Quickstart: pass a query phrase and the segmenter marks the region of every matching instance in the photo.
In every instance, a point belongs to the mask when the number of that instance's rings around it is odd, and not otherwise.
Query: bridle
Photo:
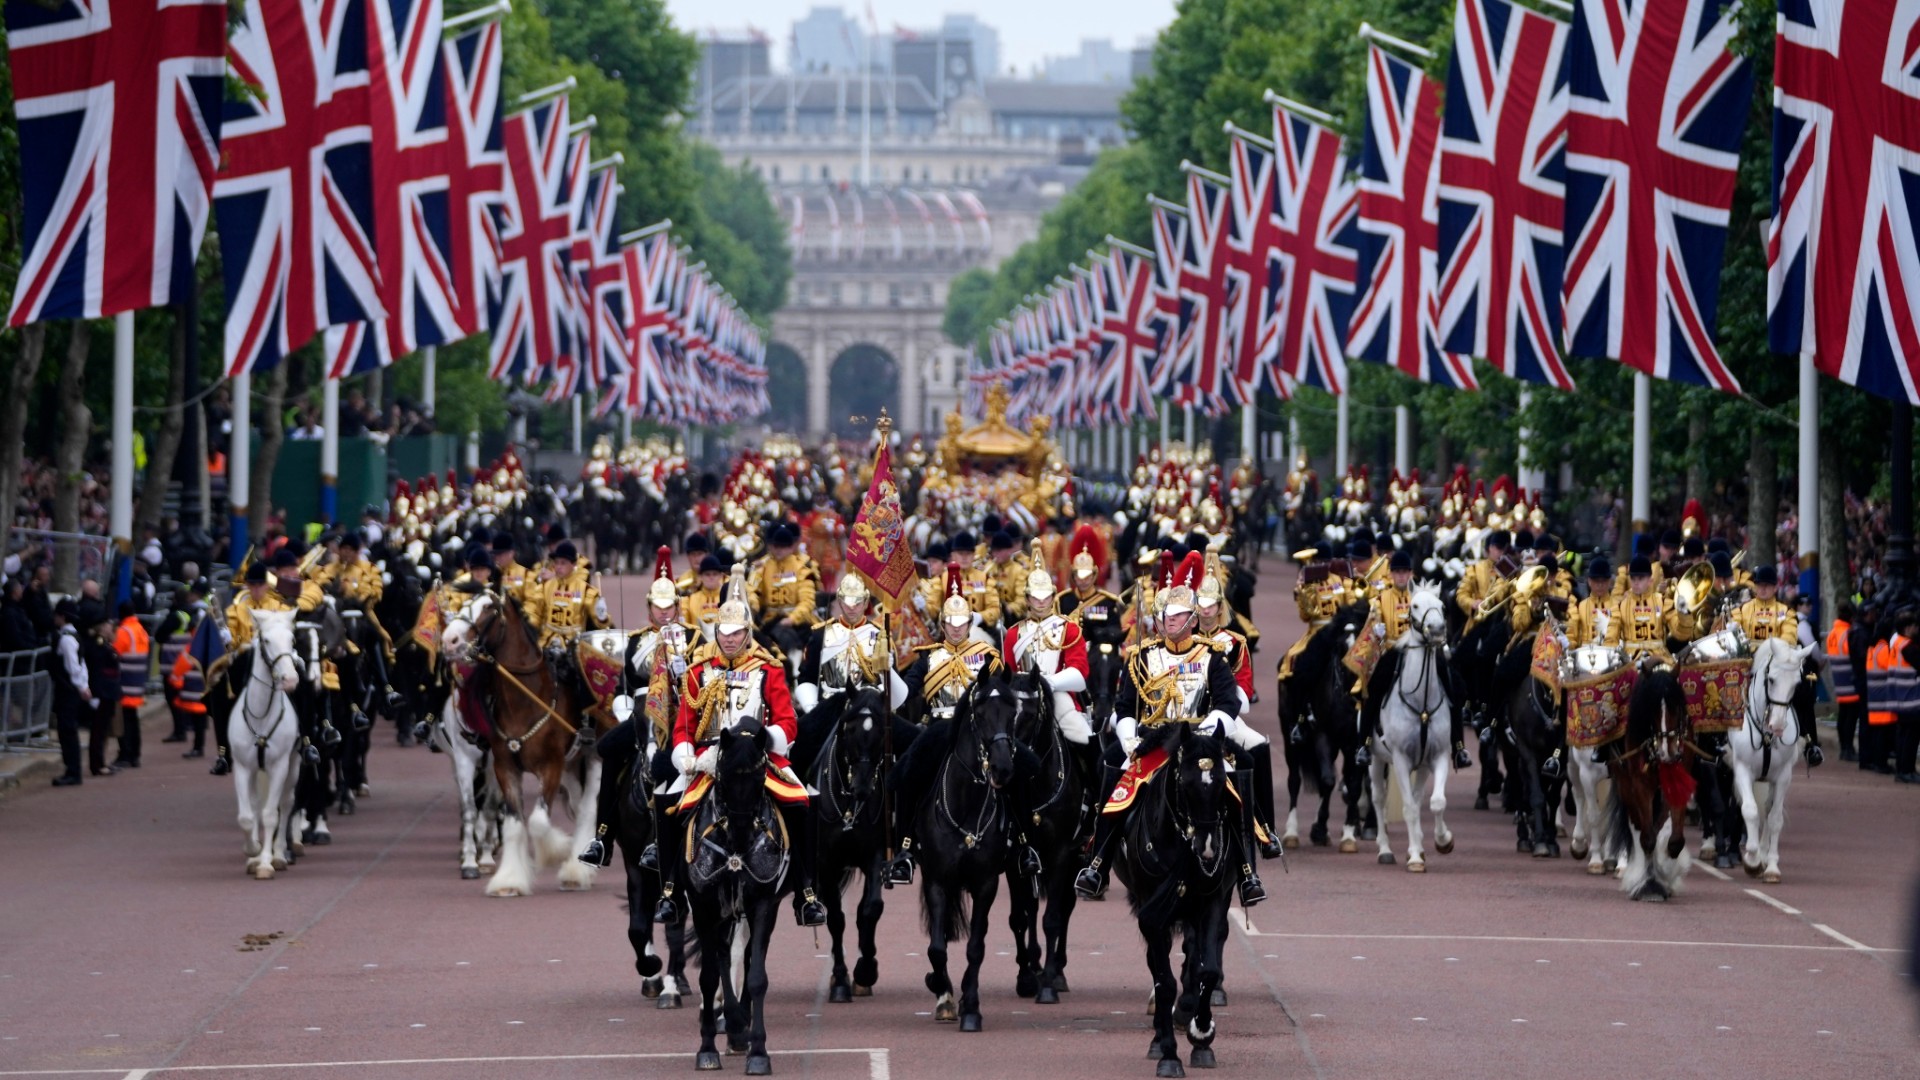
[[[1800,733],[1800,721],[1793,708],[1793,694],[1790,690],[1785,700],[1776,700],[1771,695],[1770,675],[1777,647],[1763,644],[1761,650],[1769,652],[1743,702],[1750,747],[1763,753],[1759,780],[1766,780],[1771,772],[1772,748],[1782,740],[1775,734],[1769,721],[1775,709],[1783,710],[1794,720],[1797,738]],[[1764,704],[1764,709],[1756,714],[1754,689]]]
[[[790,864],[792,847],[783,817],[776,811],[769,813],[770,803],[763,787],[756,786],[755,816],[751,824],[748,855],[740,853],[714,840],[716,835],[726,838],[730,836],[731,815],[722,795],[728,785],[721,782],[722,767],[717,764],[714,788],[706,800],[712,816],[699,831],[696,841],[699,848],[718,857],[733,893],[731,908],[739,910],[739,892],[743,887],[742,876],[760,885],[774,885],[782,880]],[[764,877],[755,871],[748,856],[751,852],[751,837],[755,835],[764,835],[778,846],[781,854],[777,863]],[[758,751],[750,772],[756,780],[765,774],[771,763],[769,755],[764,749]]]
[[[1183,739],[1181,745],[1173,751],[1167,767],[1172,770],[1170,781],[1162,786],[1161,801],[1169,820],[1191,854],[1202,878],[1213,881],[1218,878],[1229,856],[1229,847],[1224,836],[1225,820],[1218,807],[1210,818],[1196,818],[1187,807],[1182,772],[1187,760],[1188,748]],[[1202,772],[1213,776],[1212,783],[1226,785],[1228,769],[1224,758],[1200,758],[1194,763]],[[1202,855],[1199,844],[1204,837],[1214,837],[1216,856],[1211,861]],[[1143,844],[1143,855],[1153,855],[1153,844],[1148,841]]]
[[[275,700],[286,696],[286,692],[279,685],[273,673],[275,668],[284,661],[294,665],[297,674],[298,667],[293,646],[276,656],[269,649],[264,635],[256,631],[254,648],[258,649],[263,664],[253,665],[249,671],[247,685],[249,689],[256,682],[266,686],[268,695],[262,712],[255,714],[248,706],[248,694],[243,691],[237,703],[240,716],[249,734],[253,738],[257,759],[257,768],[264,770],[266,766],[266,751],[272,738],[292,709],[288,708],[274,709]],[[267,719],[272,714],[272,723],[263,734],[254,721]],[[258,669],[263,665],[266,671],[263,677]]]
[[[1043,768],[1051,761],[1059,763],[1053,769],[1056,784],[1044,800],[1033,807],[1032,812],[1036,819],[1057,803],[1064,795],[1068,786],[1059,726],[1045,705],[1051,693],[1050,689],[1022,690],[1017,687],[1012,691],[1016,704],[1015,732],[1021,731],[1023,719],[1030,716],[1037,717],[1045,730],[1043,737],[1048,741],[1038,755]],[[1022,737],[1020,741],[1031,749],[1036,749]]]
[[[848,705],[828,738],[827,746],[821,755],[816,770],[819,780],[818,788],[830,816],[838,816],[843,828],[850,828],[863,817],[870,804],[865,796],[856,796],[854,785],[856,779],[855,760],[842,760],[843,735],[849,723],[857,717],[864,717],[871,722],[887,723],[891,720],[883,713],[878,715],[867,711],[855,711],[851,697],[860,691],[852,691],[849,697]],[[880,756],[867,759],[865,770],[873,782],[874,789],[878,788],[883,761]]]
[[[972,827],[962,824],[955,816],[948,797],[950,779],[958,754],[949,752],[944,759],[939,790],[935,800],[945,822],[961,834],[963,845],[969,849],[975,848],[993,826],[1001,811],[1001,791],[990,779],[992,748],[1002,742],[1013,743],[1012,734],[999,731],[982,742],[975,718],[982,696],[981,687],[987,680],[982,676],[967,691],[965,725],[979,748],[973,769],[964,769],[962,774],[971,785],[986,788],[985,795]],[[996,684],[989,698],[998,697],[1003,692]]]
[[[579,748],[579,729],[560,714],[555,704],[529,686],[524,680],[544,671],[544,661],[537,659],[531,667],[516,669],[499,660],[495,653],[506,643],[505,610],[501,605],[510,601],[495,601],[480,620],[469,620],[473,630],[473,642],[468,655],[474,664],[489,666],[500,679],[541,710],[541,714],[523,734],[505,739],[507,750],[517,758],[523,746],[541,732],[549,721],[557,722],[575,741],[568,755],[569,759]],[[529,625],[522,619],[520,629],[537,658],[538,648]],[[501,719],[495,709],[494,725],[499,728]],[[497,644],[488,640],[494,636],[500,637]]]

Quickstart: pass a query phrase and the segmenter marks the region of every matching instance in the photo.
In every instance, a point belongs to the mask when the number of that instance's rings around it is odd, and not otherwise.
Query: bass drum
[[[1750,642],[1745,631],[1737,624],[1697,639],[1682,652],[1681,663],[1703,663],[1747,658],[1751,655]]]
[[[1563,683],[1582,680],[1609,673],[1626,666],[1628,661],[1625,653],[1622,649],[1600,645],[1584,645],[1570,651],[1562,661],[1561,676]]]

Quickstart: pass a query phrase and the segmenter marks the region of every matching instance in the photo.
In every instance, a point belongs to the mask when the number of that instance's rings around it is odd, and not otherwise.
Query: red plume
[[[1069,545],[1069,559],[1083,552],[1088,553],[1093,559],[1098,573],[1104,574],[1108,558],[1105,542],[1098,531],[1091,524],[1083,523],[1076,527]]]
[[[1205,569],[1205,557],[1202,551],[1189,551],[1181,561],[1175,576],[1175,584],[1196,590],[1201,582]]]
[[[450,466],[447,471],[447,486],[449,490],[457,490],[459,486],[457,472],[456,468]]]
[[[947,579],[945,593],[945,597],[965,596],[964,572],[957,563],[948,563],[947,568]]]
[[[673,576],[672,561],[672,552],[670,546],[662,545],[657,548],[656,556],[655,579],[664,578],[671,580]]]
[[[1159,562],[1155,579],[1162,588],[1170,587],[1174,584],[1176,564],[1173,554],[1170,550],[1163,549],[1159,554]]]

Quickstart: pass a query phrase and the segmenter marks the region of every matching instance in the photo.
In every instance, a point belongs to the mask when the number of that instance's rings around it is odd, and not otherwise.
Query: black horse
[[[1144,753],[1159,747],[1168,751],[1168,763],[1135,806],[1125,830],[1125,856],[1115,869],[1128,891],[1131,908],[1145,942],[1148,966],[1153,982],[1155,1038],[1149,1049],[1158,1077],[1184,1077],[1174,1025],[1185,1025],[1195,1068],[1214,1068],[1214,993],[1222,984],[1228,910],[1236,866],[1254,856],[1238,850],[1231,821],[1240,812],[1228,790],[1226,757],[1231,747],[1218,737],[1203,735],[1189,725],[1173,724],[1150,729],[1139,750]],[[1184,929],[1184,963],[1177,982],[1170,959],[1174,934]]]
[[[1338,609],[1328,624],[1315,631],[1294,662],[1291,677],[1281,683],[1280,706],[1283,732],[1300,731],[1299,741],[1289,738],[1284,749],[1288,772],[1289,815],[1286,833],[1297,847],[1297,808],[1303,777],[1311,771],[1321,802],[1309,839],[1316,847],[1330,844],[1328,825],[1332,793],[1337,783],[1346,805],[1345,825],[1350,835],[1343,836],[1341,850],[1350,854],[1359,848],[1349,837],[1361,827],[1365,768],[1357,759],[1361,745],[1358,709],[1350,690],[1354,676],[1341,662],[1357,633],[1364,627],[1370,606],[1361,602]]]
[[[885,866],[890,856],[890,823],[884,783],[890,757],[905,752],[921,729],[891,714],[885,693],[877,689],[859,689],[830,698],[802,719],[792,764],[797,774],[806,777],[818,795],[811,800],[818,824],[818,862],[816,880],[824,884],[819,896],[827,906],[833,965],[828,1000],[847,1004],[855,997],[869,997],[877,980],[876,928],[884,909]],[[857,869],[863,876],[862,892],[855,912],[860,956],[850,974],[846,964],[844,941],[847,920],[842,896]]]
[[[1017,705],[1012,677],[997,664],[983,671],[965,696],[953,719],[929,725],[896,776],[896,791],[920,793],[911,810],[901,808],[911,819],[920,863],[923,919],[929,938],[927,988],[936,996],[934,1020],[960,1023],[960,1031],[981,1031],[978,990],[979,967],[985,954],[991,911],[1009,854],[1008,787],[1015,779]],[[947,965],[948,944],[964,930],[967,934],[966,967],[957,1004]]]
[[[1089,838],[1090,789],[1098,772],[1092,749],[1079,747],[1062,739],[1054,714],[1052,691],[1042,676],[1030,672],[1013,675],[1012,683],[1018,711],[1014,733],[1022,751],[1018,781],[1028,794],[1018,811],[1028,816],[1017,828],[1040,857],[1043,872],[1035,878],[1020,875],[1017,860],[1008,864],[1009,924],[1014,936],[1018,995],[1035,999],[1038,1004],[1058,1004],[1060,992],[1066,992],[1067,930],[1078,897],[1073,884],[1081,862],[1079,855]],[[1044,920],[1040,915],[1040,900],[1046,901]]]
[[[1516,850],[1540,858],[1557,858],[1561,855],[1553,812],[1560,802],[1566,785],[1565,776],[1546,777],[1540,767],[1563,743],[1564,733],[1550,690],[1530,673],[1532,636],[1524,637],[1500,660],[1496,672],[1498,700],[1502,703],[1505,735],[1499,743],[1515,798]]]
[[[697,1070],[718,1070],[722,1061],[713,1041],[724,1016],[729,1051],[746,1053],[746,1075],[770,1075],[772,1066],[766,1049],[765,1000],[768,984],[766,956],[781,894],[786,890],[792,846],[780,813],[765,789],[765,776],[769,763],[769,738],[765,727],[750,726],[720,731],[714,785],[695,813],[690,832],[692,844],[687,874],[692,920],[701,951],[700,1047],[695,1058]],[[733,982],[735,945],[743,958],[740,983]]]
[[[635,970],[642,978],[642,996],[655,998],[659,1009],[680,1008],[682,994],[689,986],[685,974],[686,919],[676,908],[676,917],[662,927],[667,954],[664,966],[653,945],[654,913],[663,892],[660,872],[643,868],[638,860],[649,845],[655,843],[661,820],[653,807],[656,794],[674,774],[664,754],[651,761],[638,753],[620,774],[602,780],[615,785],[618,793],[608,831],[618,848],[625,877],[628,913],[628,938],[635,955]],[[644,717],[629,729],[636,738],[645,737]]]
[[[1453,684],[1459,691],[1457,699],[1466,723],[1477,732],[1482,773],[1476,794],[1475,809],[1490,809],[1492,796],[1500,795],[1503,811],[1512,812],[1518,810],[1517,794],[1505,779],[1496,721],[1501,717],[1505,705],[1497,688],[1499,662],[1513,633],[1507,612],[1501,609],[1462,631],[1453,649]]]

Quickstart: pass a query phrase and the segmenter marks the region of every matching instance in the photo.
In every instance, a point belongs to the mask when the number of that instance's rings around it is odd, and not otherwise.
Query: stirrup
[[[1090,899],[1097,897],[1104,891],[1106,883],[1103,869],[1096,863],[1083,868],[1075,877],[1075,891],[1081,896]]]
[[[1456,744],[1453,750],[1453,765],[1456,770],[1469,769],[1473,763],[1473,759],[1463,744]]]
[[[355,732],[363,732],[369,730],[372,726],[372,719],[357,705],[352,707],[351,714],[352,727]]]
[[[910,853],[904,849],[889,863],[885,884],[889,887],[896,885],[909,885],[913,884],[914,862]]]
[[[641,868],[652,871],[659,871],[660,863],[657,843],[648,843],[636,861]]]
[[[653,922],[657,924],[672,924],[678,922],[679,916],[677,907],[671,894],[665,894],[659,899],[653,914]]]
[[[232,768],[227,754],[221,753],[216,755],[215,761],[210,769],[210,775],[217,776],[228,776]]]
[[[1300,725],[1296,724],[1289,727],[1287,735],[1287,740],[1290,745],[1301,745],[1304,741],[1304,736]]]
[[[817,897],[811,887],[803,890],[802,896],[796,898],[796,920],[801,927],[814,927],[826,925],[828,915],[826,907]]]
[[[413,726],[412,731],[413,738],[420,742],[428,742],[431,736],[433,725],[431,720],[418,720]]]
[[[323,723],[320,732],[320,742],[330,749],[336,748],[343,741],[343,737],[337,728],[333,727],[330,723]]]
[[[1542,762],[1540,769],[1542,775],[1551,780],[1559,780],[1563,774],[1563,769],[1561,761],[1558,755],[1552,755]]]
[[[1258,876],[1252,870],[1252,866],[1243,867],[1243,876],[1238,887],[1240,901],[1243,908],[1250,908],[1267,898],[1267,894]]]
[[[1020,872],[1023,876],[1034,877],[1040,876],[1043,871],[1043,866],[1038,853],[1030,844],[1020,842],[1019,847]]]
[[[578,854],[577,858],[580,862],[602,868],[610,867],[612,860],[609,846],[602,837],[596,836],[590,841],[583,851]]]
[[[1372,759],[1370,740],[1361,744],[1354,755],[1353,762],[1355,766],[1364,769],[1370,766]]]
[[[1804,751],[1804,755],[1810,768],[1819,766],[1824,763],[1824,753],[1818,743],[1810,740]]]
[[[307,763],[316,765],[320,763],[321,759],[320,749],[314,745],[312,741],[308,740],[305,744],[302,751],[304,759]]]

